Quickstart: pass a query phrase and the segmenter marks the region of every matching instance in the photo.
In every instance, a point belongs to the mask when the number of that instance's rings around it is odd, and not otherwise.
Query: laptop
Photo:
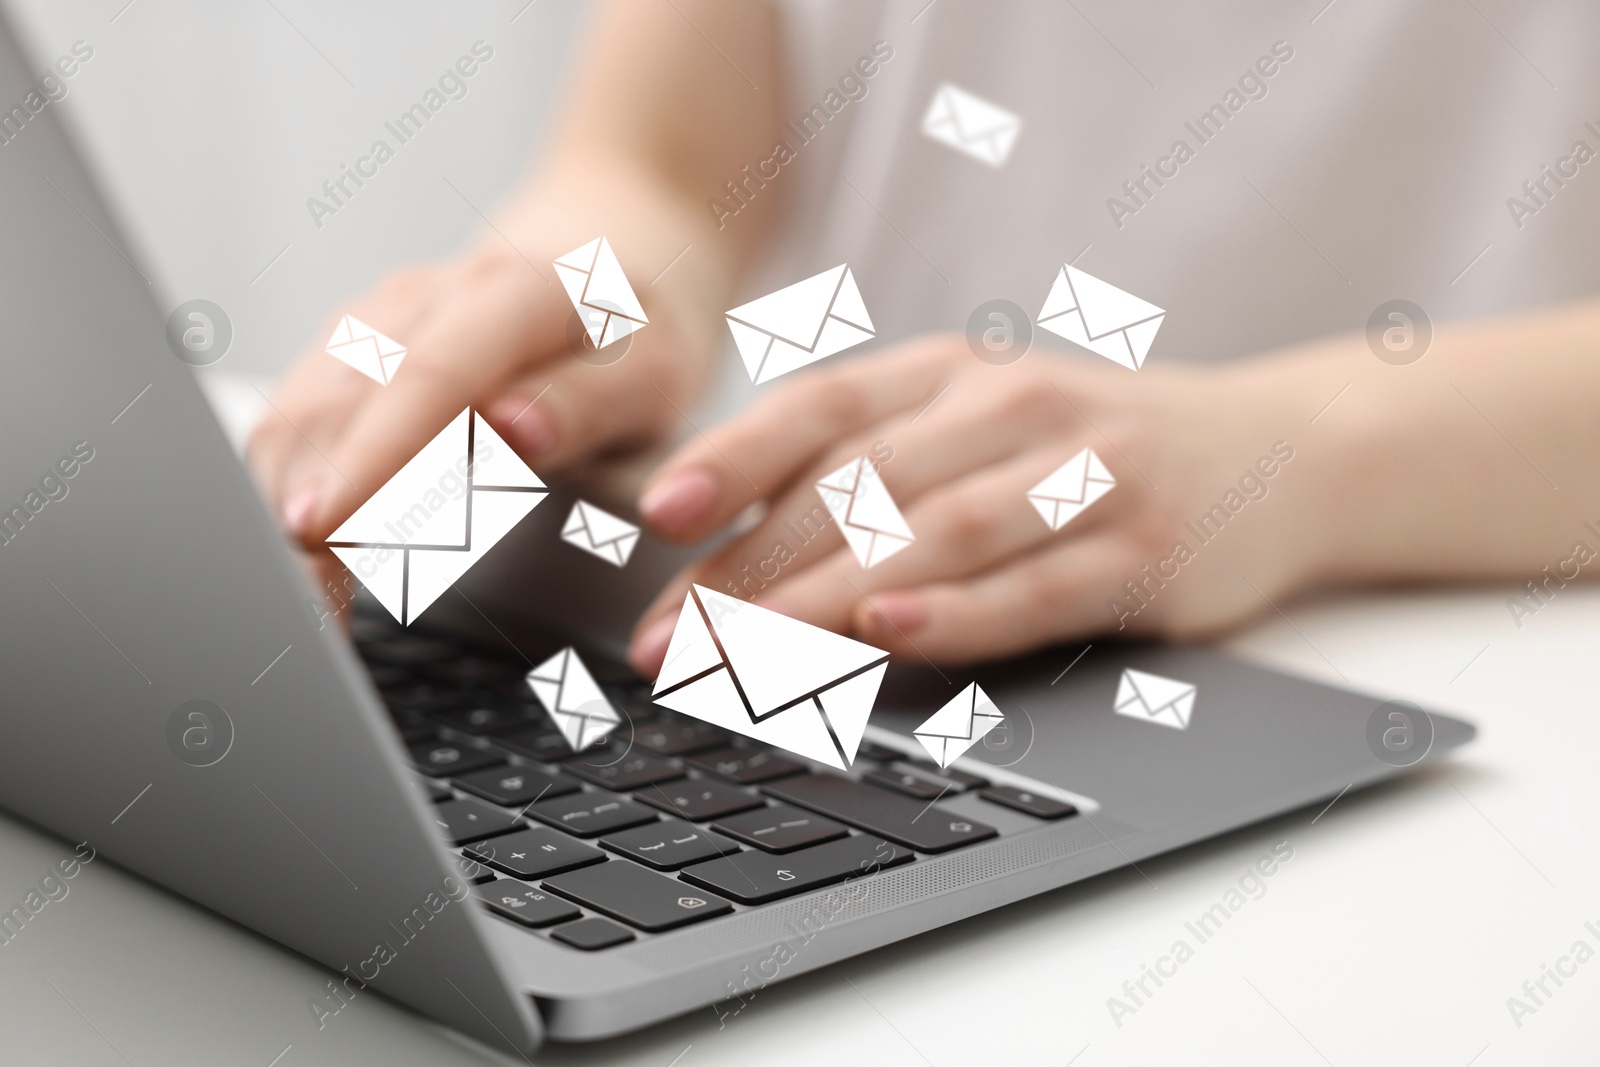
[[[190,367],[167,344],[166,315],[59,121],[59,106],[34,90],[46,61],[25,58],[11,30],[0,23],[0,344],[0,677],[0,807],[326,965],[331,974],[317,1012],[331,1014],[368,986],[493,1046],[526,1054],[546,1040],[598,1040],[691,1011],[730,1012],[771,983],[1364,786],[1443,756],[1475,734],[1458,719],[1257,668],[1204,648],[1094,642],[967,671],[892,660],[854,762],[839,770],[661,707],[621,662],[620,630],[647,597],[610,564],[561,544],[559,525],[573,499],[559,489],[409,628],[358,597],[346,628],[330,619],[213,417]],[[575,753],[527,686],[528,671],[577,647],[621,721],[606,743]],[[931,759],[916,729],[975,681],[1004,721],[945,767]],[[664,574],[677,559],[646,540],[634,562]]]

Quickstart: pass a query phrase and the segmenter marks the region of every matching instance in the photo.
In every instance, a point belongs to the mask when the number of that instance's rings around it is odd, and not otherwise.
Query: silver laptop
[[[490,1044],[526,1053],[545,1040],[603,1039],[690,1011],[732,1012],[767,984],[1375,782],[1467,742],[1474,728],[1456,719],[1258,669],[1206,650],[1097,642],[965,672],[892,661],[859,754],[845,774],[652,705],[648,686],[621,666],[619,632],[651,591],[623,585],[616,568],[559,544],[559,524],[571,502],[558,489],[411,628],[354,601],[349,637],[302,574],[166,334],[166,318],[61,127],[9,28],[0,31],[0,599],[5,706],[0,716],[0,806],[322,963],[333,972],[318,1011],[332,1012],[367,985]],[[524,683],[526,672],[575,644],[624,718],[607,744],[575,754]],[[912,730],[976,680],[1005,720],[947,768],[931,761]],[[675,558],[646,541],[629,569],[665,573]],[[30,920],[22,908],[0,918],[7,933]],[[558,574],[537,568],[560,549]]]

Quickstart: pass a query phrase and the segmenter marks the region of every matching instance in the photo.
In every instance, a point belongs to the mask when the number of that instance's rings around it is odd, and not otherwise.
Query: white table
[[[1151,1063],[1317,1065],[1571,1065],[1600,1059],[1600,957],[1586,962],[1517,1026],[1506,1003],[1582,939],[1599,953],[1600,881],[1594,843],[1600,832],[1600,720],[1600,589],[1571,588],[1517,630],[1499,588],[1344,597],[1297,605],[1230,642],[1234,650],[1275,667],[1462,714],[1481,726],[1480,738],[1443,768],[1140,865],[1145,873],[1116,872],[765,990],[723,1026],[711,1009],[601,1046],[547,1046],[535,1062],[695,1067],[712,1064],[1035,1065]],[[156,1066],[513,1063],[369,992],[319,1031],[307,1005],[327,976],[317,965],[98,860],[0,953],[0,1063]],[[1106,1002],[1162,955],[1251,865],[1277,842],[1289,842],[1294,857],[1223,927],[1132,1013],[1115,1022]],[[0,901],[17,901],[70,847],[0,817]]]

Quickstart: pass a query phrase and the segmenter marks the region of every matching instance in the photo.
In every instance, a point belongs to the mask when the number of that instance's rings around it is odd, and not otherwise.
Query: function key
[[[704,821],[762,806],[766,803],[760,795],[715,780],[705,779],[681,779],[638,790],[635,795],[638,800],[692,821]]]
[[[773,752],[759,749],[730,748],[696,754],[688,759],[689,766],[721,776],[739,784],[754,784],[808,770],[806,765]]]
[[[605,856],[600,851],[553,830],[539,827],[525,829],[474,844],[463,850],[466,854],[481,862],[519,878],[536,878],[558,873],[604,860]]]
[[[453,844],[459,845],[507,832],[520,825],[517,816],[474,799],[463,798],[442,802],[434,807],[435,820]]]
[[[723,819],[713,824],[712,829],[769,852],[782,853],[845,836],[847,832],[845,825],[815,814],[785,805],[775,805]]]
[[[732,911],[732,905],[720,896],[693,888],[668,876],[653,872],[641,865],[621,860],[613,860],[543,880],[544,887],[621,921],[650,932],[664,931]]]
[[[563,764],[564,770],[576,777],[595,785],[618,790],[633,790],[683,776],[683,771],[675,765],[650,755],[638,754],[624,757],[613,762],[597,765],[591,761],[595,757],[587,755],[573,758]],[[607,750],[601,748],[595,755],[603,757]]]
[[[726,854],[739,852],[739,847],[731,841],[683,822],[669,819],[609,835],[601,839],[600,845],[660,870],[671,870]]]
[[[557,927],[551,931],[551,937],[577,948],[590,951],[602,949],[633,940],[635,935],[624,927],[603,918],[591,917]]]
[[[658,816],[650,809],[613,794],[598,792],[584,792],[543,801],[529,808],[527,814],[547,824],[579,837],[592,837],[648,822],[656,821]]]
[[[1078,809],[1069,803],[1010,786],[994,786],[982,790],[978,795],[984,799],[1041,819],[1056,819],[1078,814]]]
[[[434,777],[454,776],[473,771],[502,762],[498,754],[446,741],[437,741],[413,745],[410,750],[412,759],[421,773]]]
[[[519,806],[547,798],[553,798],[580,791],[579,782],[564,775],[534,767],[509,765],[482,770],[454,779],[459,788],[497,804],[508,806]]]
[[[475,891],[476,897],[495,913],[529,927],[542,927],[578,918],[581,912],[566,901],[519,881],[504,879],[479,886]]]
[[[659,755],[674,756],[726,746],[728,735],[707,724],[696,721],[657,721],[635,729],[634,742],[636,746]]]
[[[935,799],[950,791],[949,786],[942,786],[916,774],[886,768],[873,771],[863,776],[864,781],[885,787],[918,799],[929,800]]]

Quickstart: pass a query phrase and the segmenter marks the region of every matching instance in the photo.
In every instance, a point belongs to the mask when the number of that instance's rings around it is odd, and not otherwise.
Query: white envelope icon
[[[593,505],[580,500],[575,503],[560,536],[565,541],[620,568],[627,564],[640,537],[640,528]]]
[[[923,121],[922,131],[931,138],[997,168],[1006,163],[1023,124],[1019,116],[947,82],[940,86],[934,95]]]
[[[620,723],[620,716],[604,695],[575,650],[569,647],[529,671],[526,676],[527,683],[574,751],[581,751],[603,740]]]
[[[407,353],[407,348],[352,316],[344,315],[326,344],[326,352],[381,384],[388,384]]]
[[[912,732],[940,768],[946,768],[1003,721],[1003,714],[975,682],[970,684]]]
[[[1053,285],[1038,318],[1038,326],[1133,370],[1141,368],[1165,315],[1164,310],[1066,264]]]
[[[862,566],[870,568],[909,546],[916,539],[881,480],[881,474],[866,456],[849,463],[816,483],[816,487],[830,513],[838,523],[848,544]]]
[[[1186,729],[1190,721],[1197,690],[1192,684],[1126,668],[1121,677],[1115,701],[1115,710],[1117,714],[1152,722],[1177,729]]]
[[[888,662],[887,652],[695,584],[685,599],[653,693],[654,702],[711,724],[840,769],[848,769],[857,751]]]
[[[875,330],[847,264],[839,266],[728,311],[726,315],[741,357],[753,382],[759,385],[875,337]]]
[[[603,236],[554,261],[557,273],[597,349],[602,348],[630,334],[649,322],[610,245]]]
[[[1107,493],[1117,484],[1114,477],[1091,449],[1084,448],[1027,493],[1029,501],[1045,520],[1052,530],[1058,530]]]
[[[326,540],[333,552],[399,622],[406,626],[442,595],[547,495],[544,484],[483,419],[468,407],[427,444]]]

